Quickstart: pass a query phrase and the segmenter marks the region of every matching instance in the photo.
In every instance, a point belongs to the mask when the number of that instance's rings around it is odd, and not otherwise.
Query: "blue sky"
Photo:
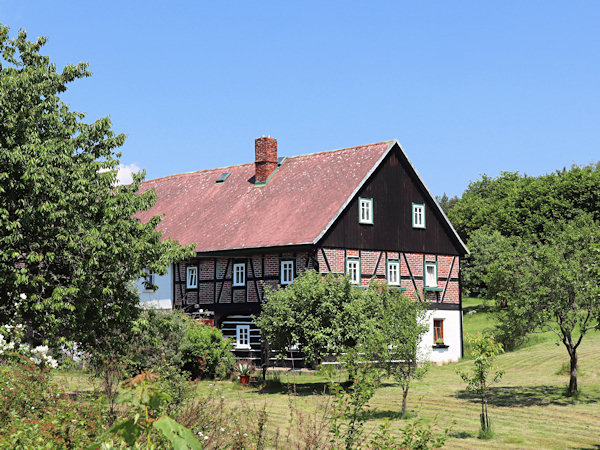
[[[115,131],[128,134],[121,158],[123,165],[146,168],[147,178],[253,161],[255,137],[270,135],[279,140],[279,154],[289,156],[397,138],[433,193],[459,194],[483,172],[496,177],[502,171],[518,171],[533,175],[600,160],[600,2],[504,1],[500,2],[330,1],[239,1],[235,2],[163,1],[50,2],[46,1],[0,0],[0,21],[10,26],[12,35],[24,27],[32,38],[44,34],[50,39],[44,50],[59,65],[88,61],[94,76],[73,83],[64,98],[74,110],[85,112],[89,121],[109,115]]]

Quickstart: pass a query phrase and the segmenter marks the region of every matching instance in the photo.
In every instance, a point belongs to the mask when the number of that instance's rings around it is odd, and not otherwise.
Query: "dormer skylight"
[[[230,173],[226,172],[224,173],[222,173],[216,181],[216,183],[224,183],[226,179],[230,176]]]

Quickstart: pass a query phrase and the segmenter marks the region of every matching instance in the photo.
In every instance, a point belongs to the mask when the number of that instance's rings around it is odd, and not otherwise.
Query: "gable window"
[[[360,258],[348,258],[346,262],[346,274],[350,278],[351,283],[360,285],[361,280],[360,279]]]
[[[245,263],[233,263],[233,286],[245,286],[246,282],[246,267]]]
[[[437,264],[434,262],[426,262],[424,267],[425,271],[425,288],[430,287],[437,288],[438,281],[437,276]]]
[[[387,267],[387,281],[389,285],[400,286],[400,264],[398,260],[388,260]]]
[[[236,325],[236,348],[245,348],[250,349],[250,325]]]
[[[186,268],[186,287],[189,289],[193,289],[197,288],[198,284],[197,269],[198,268],[194,266],[190,266]]]
[[[443,323],[443,319],[434,319],[433,323],[434,325],[434,344],[443,344],[444,342]]]
[[[412,224],[413,228],[425,228],[425,204],[418,204],[412,203]]]
[[[359,224],[373,224],[373,198],[359,198]]]
[[[280,284],[283,285],[291,284],[294,279],[294,260],[282,260],[280,264]]]

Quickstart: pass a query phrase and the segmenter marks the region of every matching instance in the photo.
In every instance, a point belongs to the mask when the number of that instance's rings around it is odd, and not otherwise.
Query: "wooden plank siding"
[[[322,247],[373,250],[384,251],[394,249],[414,253],[426,253],[450,255],[461,255],[463,251],[454,234],[432,199],[418,179],[412,168],[397,145],[388,155],[350,202],[334,223],[316,245]],[[373,198],[373,224],[358,224],[358,198]],[[412,228],[412,203],[425,204],[425,229]]]

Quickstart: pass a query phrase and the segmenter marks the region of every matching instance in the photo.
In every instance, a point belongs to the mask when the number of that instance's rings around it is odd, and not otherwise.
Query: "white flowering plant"
[[[53,368],[58,368],[58,363],[49,353],[50,350],[48,346],[44,345],[33,347],[27,343],[23,342],[24,328],[23,324],[12,325],[8,324],[0,326],[0,362],[14,362],[19,360],[23,357],[27,358],[40,368],[48,367]]]

